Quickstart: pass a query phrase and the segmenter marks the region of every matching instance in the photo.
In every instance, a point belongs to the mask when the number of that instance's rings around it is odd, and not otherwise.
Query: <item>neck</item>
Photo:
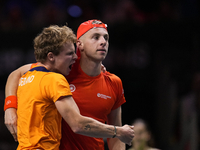
[[[47,70],[52,71],[52,67],[49,65],[45,63],[38,62],[37,64],[38,66],[42,66],[46,68]]]
[[[81,68],[83,71],[85,73],[90,76],[98,76],[101,72],[101,63],[103,62],[99,61],[101,62],[96,62],[88,59],[82,58],[80,60],[80,64]]]

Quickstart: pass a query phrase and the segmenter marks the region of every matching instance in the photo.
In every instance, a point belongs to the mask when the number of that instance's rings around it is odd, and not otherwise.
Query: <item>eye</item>
[[[93,38],[96,40],[100,39],[99,38],[98,34],[97,36],[96,34]]]
[[[109,39],[108,35],[105,35],[104,38],[107,42]]]
[[[71,52],[67,53],[67,55],[73,55],[74,53],[75,52]]]

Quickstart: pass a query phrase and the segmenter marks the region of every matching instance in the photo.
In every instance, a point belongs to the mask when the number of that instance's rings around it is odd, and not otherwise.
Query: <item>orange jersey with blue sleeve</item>
[[[83,72],[80,66],[79,58],[74,65],[70,73],[67,77],[67,79],[70,84],[70,88],[74,99],[79,108],[80,112],[83,116],[87,116],[95,119],[103,123],[107,122],[107,117],[110,112],[115,109],[121,106],[125,101],[121,79],[115,75],[108,72],[104,73],[101,72],[101,74],[95,77],[89,76]],[[102,138],[97,138],[89,137],[73,133],[71,129],[63,119],[62,124],[62,137],[61,141],[60,150],[104,150],[104,142]]]
[[[49,71],[45,68],[40,66],[36,66],[24,74],[20,79],[17,93],[18,103],[17,115],[18,115],[17,125],[17,129],[18,139],[19,144],[17,150],[25,149],[30,150],[30,149],[59,150],[60,141],[61,137],[61,121],[62,117],[57,110],[55,103],[60,97],[65,96],[72,95],[70,90],[69,85],[66,79],[63,75]]]

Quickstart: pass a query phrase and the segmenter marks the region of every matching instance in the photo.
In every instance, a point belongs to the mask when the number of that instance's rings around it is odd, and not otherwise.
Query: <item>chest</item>
[[[105,120],[107,115],[109,114],[112,109],[112,108],[116,101],[117,97],[116,93],[113,88],[111,83],[107,82],[105,79],[101,78],[100,79],[90,80],[74,80],[71,82],[70,83],[70,88],[73,95],[73,97],[79,108],[82,115],[84,115],[92,117],[96,119],[101,119]]]

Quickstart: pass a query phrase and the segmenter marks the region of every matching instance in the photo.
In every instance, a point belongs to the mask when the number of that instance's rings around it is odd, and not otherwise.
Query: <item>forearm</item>
[[[116,126],[104,124],[94,120],[95,119],[88,118],[84,118],[84,123],[82,122],[78,131],[74,132],[76,133],[88,136],[102,138],[107,137],[105,138],[110,138],[114,139],[110,145],[112,147],[109,147],[110,149],[115,150],[125,150],[125,144],[121,143],[123,142],[129,145],[131,145],[131,142],[134,136],[133,126],[124,125],[123,127]],[[116,127],[116,131],[115,129]],[[115,137],[117,138],[114,138]]]
[[[123,142],[129,144],[130,144],[131,141],[134,135],[133,127],[131,126],[125,125],[122,127],[117,127],[116,125],[116,129],[115,131],[115,126],[102,123],[98,121],[91,118],[87,117],[81,115],[77,105],[76,104],[73,99],[72,96],[64,96],[66,97],[62,97],[58,100],[55,103],[56,106],[61,115],[68,124],[72,130],[73,132],[84,135],[92,137],[104,138],[112,138],[114,135],[117,139],[118,138]]]
[[[56,100],[55,104],[58,110],[63,118],[68,124],[72,130],[73,132],[84,135],[92,137],[97,137],[101,138],[105,137],[108,138],[112,138],[115,132],[114,127],[113,125],[108,125],[100,122],[94,119],[84,116],[81,115],[78,107],[71,96],[61,97],[57,102]],[[117,129],[117,136],[120,135],[120,129]]]
[[[17,140],[17,108],[17,98],[14,97],[16,96],[17,96],[18,81],[19,81],[20,76],[15,75],[16,71],[15,71],[11,73],[8,78],[7,81],[5,89],[5,98],[6,96],[4,108],[5,112],[4,118],[4,122],[6,126],[12,135],[16,142]],[[15,98],[11,99],[9,98],[13,97]],[[10,103],[7,103],[8,102]]]
[[[80,134],[92,137],[102,138],[106,137],[107,138],[112,138],[115,134],[116,133],[116,137],[118,137],[120,134],[120,128],[118,127],[116,127],[116,132],[115,129],[113,125],[108,125],[100,122],[88,117],[81,116],[81,118],[78,122],[77,129],[73,132]]]

